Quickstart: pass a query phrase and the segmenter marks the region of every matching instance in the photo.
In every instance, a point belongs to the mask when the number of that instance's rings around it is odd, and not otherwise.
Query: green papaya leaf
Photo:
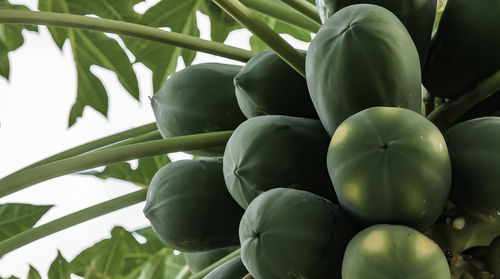
[[[38,221],[53,205],[37,205],[14,203],[10,203],[6,204],[0,204],[0,242],[8,238],[31,228],[35,225]]]
[[[175,255],[173,250],[165,247],[159,251],[149,257],[147,261],[145,261],[140,265],[130,272],[125,278],[130,279],[140,278],[143,279],[153,279],[157,278],[170,279],[175,279],[180,272],[182,272],[185,266],[185,260],[182,254]]]
[[[105,89],[100,80],[89,70],[93,64],[113,71],[122,85],[135,99],[139,100],[139,92],[137,78],[133,70],[131,62],[123,49],[116,40],[112,39],[100,32],[88,31],[76,29],[56,28],[51,27],[49,30],[55,43],[61,48],[66,40],[70,42],[77,71],[77,98],[70,112],[69,121],[69,126],[73,125],[82,114],[85,107],[90,106],[103,115],[107,115],[108,105],[108,97]],[[130,0],[122,1],[114,0],[92,1],[66,0],[40,0],[38,7],[41,11],[45,11],[78,14],[98,14],[103,17],[122,20],[134,18],[133,5],[139,0]]]
[[[70,262],[71,272],[86,278],[109,278],[114,276],[123,275],[128,273],[137,266],[143,263],[150,255],[149,253],[142,251],[141,246],[130,232],[121,227],[114,227],[111,232],[111,238],[103,240],[82,252]]]
[[[69,269],[69,264],[59,251],[57,256],[50,266],[48,274],[48,278],[53,279],[70,279],[70,275],[71,273]]]
[[[152,178],[158,169],[170,162],[170,160],[167,155],[158,155],[160,156],[155,156],[143,158],[138,159],[138,168],[132,169],[131,165],[127,162],[122,162],[113,164],[106,166],[103,171],[92,171],[78,173],[85,175],[92,175],[102,179],[113,178],[117,179],[131,182],[139,186],[143,187],[147,187],[150,183]]]
[[[38,30],[37,26],[33,25],[12,25],[0,24],[0,75],[9,80],[10,70],[10,65],[8,55],[9,52],[17,49],[24,43],[24,39],[22,35],[22,30],[36,31]],[[8,0],[0,0],[0,9],[25,10],[30,10],[26,6],[20,5],[14,5],[10,4]]]
[[[11,276],[7,278],[0,277],[0,279],[18,279],[20,278],[13,276]]]
[[[39,273],[34,267],[30,265],[29,267],[29,271],[27,279],[41,279],[41,277]]]

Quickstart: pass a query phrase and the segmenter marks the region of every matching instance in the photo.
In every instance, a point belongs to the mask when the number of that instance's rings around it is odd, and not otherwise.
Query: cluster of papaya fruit
[[[422,84],[435,96],[449,101],[474,88],[480,81],[500,68],[499,36],[500,2],[496,0],[449,0],[436,33],[431,37],[436,11],[436,0],[378,0],[364,1],[316,0],[323,24],[306,53],[306,79],[297,73],[270,50],[255,55],[244,67],[213,63],[193,65],[174,73],[151,101],[160,133],[166,137],[235,129],[226,146],[188,151],[201,158],[173,162],[160,169],[151,182],[144,212],[161,240],[170,247],[183,252],[192,271],[197,272],[241,246],[240,256],[220,266],[205,277],[212,279],[240,279],[248,273],[256,279],[295,278],[323,279],[410,278],[444,279],[500,277],[500,125],[498,96],[489,97],[466,113],[460,122],[447,131],[440,130],[422,114]]]

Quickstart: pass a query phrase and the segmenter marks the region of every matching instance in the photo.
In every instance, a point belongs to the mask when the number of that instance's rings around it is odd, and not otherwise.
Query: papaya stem
[[[177,275],[175,278],[176,279],[188,279],[192,274],[187,265],[185,265]]]
[[[162,137],[159,131],[151,131],[151,132],[138,136],[125,140],[118,142],[114,144],[110,145],[97,149],[98,150],[107,149],[116,147],[123,146],[136,143],[145,142],[149,141],[162,139]]]
[[[261,13],[272,17],[305,30],[312,33],[316,33],[322,25],[308,17],[287,6],[279,2],[272,1],[266,0],[241,0],[241,3],[245,5],[249,8]]]
[[[0,198],[15,192],[26,188],[34,184],[64,175],[105,165],[139,158],[168,153],[220,146],[225,144],[231,135],[233,131],[225,131],[221,132],[217,132],[175,137],[132,144],[99,150],[73,157],[53,162],[25,170],[4,178],[0,180]]]
[[[232,252],[216,262],[207,267],[206,268],[190,277],[189,279],[201,279],[205,277],[206,275],[219,266],[239,256],[241,252],[241,248],[238,249]]]
[[[499,71],[485,79],[478,84],[475,89],[439,106],[431,113],[426,117],[440,129],[442,133],[446,132],[449,128],[459,121],[462,116],[471,108],[500,89],[500,71]]]
[[[308,2],[305,0],[280,0],[291,7],[292,7],[317,23],[320,25],[322,24],[319,15],[317,8],[312,4]]]
[[[242,278],[243,279],[254,279],[254,277],[249,273]]]
[[[245,6],[237,0],[212,0],[227,13],[247,28],[247,29],[264,42],[272,49],[287,63],[305,78],[305,57],[289,44],[268,26],[263,22]]]
[[[70,214],[36,227],[30,229],[15,235],[1,242],[0,243],[0,257],[18,248],[49,235],[100,216],[129,206],[144,201],[146,198],[147,188],[145,188],[140,190],[124,195]]]
[[[140,38],[207,53],[245,62],[251,58],[254,54],[253,52],[239,48],[208,40],[200,39],[200,38],[179,33],[167,31],[143,25],[114,20],[77,15],[51,12],[42,12],[11,10],[0,10],[0,23],[7,24],[32,24],[92,30]]]
[[[52,162],[59,160],[64,159],[75,156],[109,145],[129,138],[138,136],[148,132],[155,131],[157,127],[155,122],[121,132],[108,136],[83,144],[64,151],[51,156],[29,165],[7,176],[10,176],[14,174],[25,170],[31,168]]]

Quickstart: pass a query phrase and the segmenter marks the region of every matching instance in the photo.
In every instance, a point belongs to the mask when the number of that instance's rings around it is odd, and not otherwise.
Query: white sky
[[[52,41],[46,28],[41,25],[39,33],[25,32],[25,44],[19,49],[10,53],[11,70],[10,81],[0,78],[0,178],[22,167],[56,153],[80,144],[154,121],[154,116],[150,107],[148,97],[152,95],[151,72],[142,65],[135,65],[134,69],[138,76],[141,98],[140,104],[129,96],[117,81],[115,74],[93,65],[92,70],[103,82],[108,92],[110,108],[107,119],[92,109],[86,108],[82,117],[71,129],[66,128],[70,108],[76,97],[76,73],[69,44],[65,45],[62,54]],[[0,259],[0,276],[7,277],[12,275],[26,279],[29,264],[33,265],[45,279],[50,264],[56,256],[58,248],[68,261],[80,252],[94,243],[108,237],[112,227],[119,225],[131,230],[147,226],[148,222],[142,214],[144,202],[70,228],[39,240],[12,252]],[[45,182],[0,199],[0,203],[14,202],[55,205],[38,223],[42,224],[87,207],[139,189],[132,184],[113,180],[101,180],[96,178],[76,175],[70,175]],[[245,31],[233,32],[226,43],[249,49],[248,42],[249,33]],[[198,54],[194,63],[211,61],[237,64],[241,63],[204,54]],[[202,37],[209,39],[208,21],[202,16]],[[35,9],[37,0],[17,0],[10,3],[25,4]],[[306,50],[306,45],[294,43],[298,47]]]

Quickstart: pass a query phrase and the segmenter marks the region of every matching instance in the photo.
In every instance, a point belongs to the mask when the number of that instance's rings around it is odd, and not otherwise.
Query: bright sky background
[[[11,65],[10,81],[0,78],[0,178],[22,167],[56,153],[80,144],[154,121],[154,116],[149,104],[148,96],[152,96],[151,72],[142,65],[135,65],[134,69],[138,76],[141,98],[140,103],[131,98],[118,82],[114,73],[93,65],[92,70],[103,82],[108,92],[110,108],[107,119],[92,109],[86,108],[82,117],[71,129],[66,128],[70,108],[76,97],[76,73],[69,44],[66,43],[62,52],[55,45],[45,27],[40,25],[38,33],[24,32],[25,43],[21,48],[9,54]],[[110,229],[119,224],[130,231],[150,225],[142,213],[144,202],[73,227],[44,238],[12,252],[0,259],[0,276],[7,277],[12,275],[26,279],[30,263],[46,278],[49,266],[60,250],[64,257],[69,261],[81,251],[99,241],[110,236]],[[114,180],[102,180],[88,176],[69,175],[41,183],[24,190],[0,199],[0,203],[16,202],[38,204],[51,204],[55,205],[37,224],[42,224],[76,211],[140,189],[135,185]],[[249,49],[248,41],[249,33],[242,30],[233,32],[226,43]],[[194,63],[211,61],[236,64],[242,63],[199,53]],[[209,39],[208,20],[201,14],[200,19],[205,21],[200,25],[203,38]],[[27,5],[36,10],[37,0],[11,0],[10,3]],[[295,46],[306,50],[307,45],[295,43]],[[138,9],[144,9],[147,5],[138,5]],[[159,1],[147,1],[150,5]]]

